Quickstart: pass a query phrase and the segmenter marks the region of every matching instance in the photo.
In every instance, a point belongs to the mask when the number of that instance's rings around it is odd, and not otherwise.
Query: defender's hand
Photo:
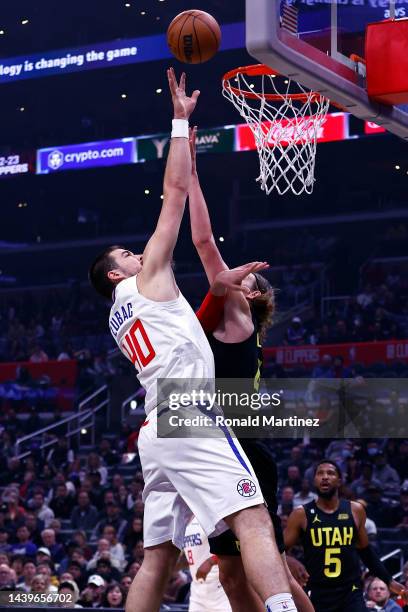
[[[244,285],[241,284],[244,279],[250,274],[255,272],[259,272],[269,267],[269,265],[265,262],[252,262],[233,269],[223,271],[217,274],[212,287],[215,286],[237,291],[241,291],[245,294],[250,294],[250,289]]]
[[[196,106],[197,100],[200,94],[200,90],[195,90],[189,98],[186,94],[185,88],[186,80],[186,76],[184,72],[182,74],[178,84],[175,74],[174,69],[170,67],[167,71],[168,80],[174,108],[174,119],[188,119]]]

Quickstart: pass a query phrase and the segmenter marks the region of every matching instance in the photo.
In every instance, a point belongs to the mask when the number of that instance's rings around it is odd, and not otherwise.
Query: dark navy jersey
[[[338,509],[332,513],[327,513],[320,509],[314,501],[304,506],[307,519],[307,525],[306,530],[303,534],[303,543],[305,559],[305,565],[310,576],[309,583],[311,587],[337,588],[342,587],[360,587],[361,575],[359,558],[356,548],[358,530],[353,517],[350,500],[340,500]]]
[[[215,367],[215,374],[217,379],[252,379],[254,382],[254,391],[258,389],[262,365],[262,349],[259,340],[258,332],[255,325],[254,330],[250,337],[242,342],[230,343],[223,342],[215,338],[213,334],[208,335],[209,342],[214,355]]]
[[[257,323],[253,316],[254,332],[244,342],[230,343],[222,342],[210,334],[208,339],[214,354],[216,378],[221,379],[247,379],[251,388],[246,390],[250,393],[258,392],[263,363],[262,347],[260,342]],[[270,512],[277,512],[277,499],[278,475],[275,462],[267,442],[259,439],[245,438],[239,438],[240,443],[248,457],[257,476],[266,502]]]

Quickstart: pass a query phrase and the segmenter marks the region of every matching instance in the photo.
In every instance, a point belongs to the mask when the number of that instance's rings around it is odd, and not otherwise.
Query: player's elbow
[[[174,174],[165,178],[164,185],[164,195],[169,197],[173,194],[177,194],[187,198],[189,183],[188,178],[182,174]]]
[[[201,233],[193,232],[192,237],[194,246],[196,247],[198,251],[203,251],[211,249],[214,243],[212,232]]]

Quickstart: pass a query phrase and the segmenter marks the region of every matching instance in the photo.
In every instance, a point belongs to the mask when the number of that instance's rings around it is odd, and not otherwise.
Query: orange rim
[[[307,102],[305,101],[319,99],[323,96],[317,92],[310,92],[309,94],[299,93],[274,94],[268,93],[258,94],[253,91],[251,91],[234,86],[229,82],[240,74],[248,76],[281,76],[280,74],[264,64],[257,64],[243,67],[239,67],[228,72],[223,77],[223,86],[238,96],[242,95],[247,98],[252,99],[258,99],[261,97],[269,101],[281,101],[283,97],[294,101]]]

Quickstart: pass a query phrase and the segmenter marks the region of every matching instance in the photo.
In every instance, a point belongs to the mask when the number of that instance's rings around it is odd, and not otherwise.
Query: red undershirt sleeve
[[[216,296],[211,293],[211,290],[209,290],[200,307],[196,313],[196,315],[200,322],[205,332],[210,333],[216,329],[222,318],[226,299],[226,295],[222,296]]]

